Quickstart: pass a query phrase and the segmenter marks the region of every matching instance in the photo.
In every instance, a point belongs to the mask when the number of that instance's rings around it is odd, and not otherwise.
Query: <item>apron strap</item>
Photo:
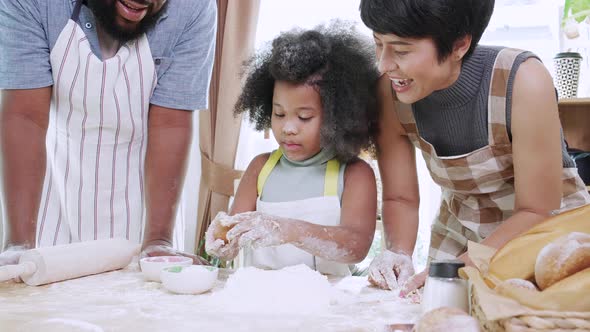
[[[70,18],[72,21],[77,22],[79,17],[79,12],[80,14],[82,4],[85,3],[85,0],[77,0],[72,14]]]
[[[333,159],[328,161],[325,174],[324,192],[324,196],[338,196],[338,179],[340,167],[339,160]]]
[[[258,176],[257,185],[257,190],[258,196],[260,196],[265,183],[272,170],[275,166],[282,156],[282,152],[280,148],[271,153],[269,158],[261,170]]]
[[[505,48],[500,51],[496,57],[491,78],[490,90],[488,98],[488,139],[489,145],[507,145],[511,144],[508,134],[506,116],[506,109],[508,86],[508,82],[512,68],[518,55],[525,51],[512,48]]]
[[[330,159],[327,163],[324,186],[324,196],[338,196],[338,180],[340,165],[339,161],[335,159]],[[257,190],[258,196],[260,196],[264,187],[265,183],[273,169],[281,158],[283,154],[281,149],[277,149],[271,153],[271,154],[258,175],[257,184]]]

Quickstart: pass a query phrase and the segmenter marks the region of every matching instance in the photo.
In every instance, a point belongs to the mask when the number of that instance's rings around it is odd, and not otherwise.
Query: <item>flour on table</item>
[[[220,306],[227,312],[267,314],[316,314],[328,311],[332,304],[336,304],[346,298],[345,294],[332,287],[326,277],[304,265],[297,265],[284,268],[280,270],[263,270],[252,267],[248,267],[240,269],[230,276],[223,290],[212,295],[212,303]]]
[[[84,321],[74,319],[58,318],[53,318],[35,322],[33,322],[21,327],[20,331],[29,331],[60,332],[64,331],[73,332],[104,332],[104,329],[94,324]]]
[[[420,316],[420,306],[398,297],[396,292],[370,287],[366,277],[351,276],[343,278],[322,275],[304,266],[294,266],[281,271],[266,271],[250,268],[233,271],[220,268],[218,280],[211,291],[198,295],[180,295],[169,292],[158,282],[146,282],[136,262],[122,270],[36,287],[10,282],[0,283],[0,331],[42,332],[99,332],[158,331],[273,332],[374,332],[389,331],[385,328],[391,324],[414,323]]]

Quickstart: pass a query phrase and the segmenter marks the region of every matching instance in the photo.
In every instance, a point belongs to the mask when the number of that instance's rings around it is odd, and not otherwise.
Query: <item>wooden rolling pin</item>
[[[21,256],[17,265],[0,266],[0,282],[19,277],[28,285],[35,286],[91,275],[124,268],[130,263],[132,258],[140,252],[140,245],[124,239],[107,239],[32,249],[24,252]]]

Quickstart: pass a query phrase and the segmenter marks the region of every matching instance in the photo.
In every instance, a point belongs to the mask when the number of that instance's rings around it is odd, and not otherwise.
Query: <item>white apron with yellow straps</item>
[[[279,149],[273,152],[259,174],[258,181],[258,189],[259,197],[257,201],[257,211],[276,216],[301,220],[324,226],[336,226],[340,224],[340,202],[337,191],[338,186],[339,162],[335,159],[328,161],[325,177],[324,196],[310,198],[301,200],[285,202],[262,202],[260,198],[265,182],[282,155],[281,149]],[[304,264],[317,271],[324,274],[343,276],[350,275],[350,270],[348,265],[327,260],[313,255],[290,244],[285,244],[278,246],[254,249],[244,248],[243,252],[244,266],[253,266],[265,269],[279,269],[293,265]]]

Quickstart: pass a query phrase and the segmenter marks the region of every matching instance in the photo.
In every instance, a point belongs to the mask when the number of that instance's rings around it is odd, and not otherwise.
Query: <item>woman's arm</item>
[[[391,82],[386,75],[380,79],[379,86],[380,125],[380,134],[378,140],[378,160],[383,190],[382,219],[386,242],[386,248],[393,252],[402,253],[411,256],[415,245],[418,227],[419,193],[415,157],[415,149],[409,140],[396,114],[393,95],[391,89]]]
[[[378,159],[383,191],[382,220],[386,246],[370,265],[368,280],[374,285],[383,289],[395,289],[415,273],[411,258],[416,240],[418,227],[419,195],[415,157],[415,150],[408,138],[397,116],[390,80],[385,75],[380,78],[378,86],[378,98],[380,110],[380,134],[378,138]]]

